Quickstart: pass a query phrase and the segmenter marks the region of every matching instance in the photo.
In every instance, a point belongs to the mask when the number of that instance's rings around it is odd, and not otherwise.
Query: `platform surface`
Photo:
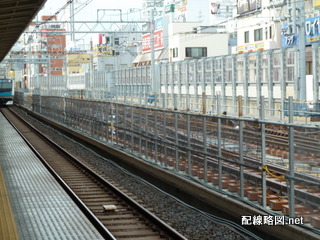
[[[54,240],[65,239],[97,240],[103,238],[72,200],[38,159],[21,137],[0,112],[0,167],[3,177],[0,173],[0,226],[0,230],[5,234],[10,234],[10,238],[5,237],[0,234],[0,239],[28,239],[33,240],[56,239]]]
[[[11,206],[8,196],[8,195],[4,181],[4,179],[1,168],[0,169],[0,239],[10,240],[14,240],[19,239],[19,237],[17,231]]]

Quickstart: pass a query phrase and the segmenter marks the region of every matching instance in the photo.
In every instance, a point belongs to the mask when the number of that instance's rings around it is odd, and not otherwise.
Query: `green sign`
[[[170,4],[170,5],[165,6],[164,10],[166,14],[167,13],[174,12],[174,4]]]

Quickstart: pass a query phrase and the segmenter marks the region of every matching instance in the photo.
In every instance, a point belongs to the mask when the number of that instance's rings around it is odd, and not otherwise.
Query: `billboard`
[[[164,20],[162,16],[161,18],[156,19],[155,22],[155,30],[158,30],[163,29],[163,24]]]
[[[240,14],[242,14],[251,11],[261,8],[261,0],[238,0],[237,3],[237,13]]]
[[[175,15],[174,19],[175,17],[175,22],[186,22],[186,16],[188,1],[186,0],[182,0],[180,1],[175,3],[174,10],[175,8],[175,14],[173,15]]]
[[[215,2],[211,2],[210,6],[211,4],[211,11],[210,9],[211,14],[220,14],[220,3]]]
[[[157,50],[163,48],[163,31],[162,29],[154,32],[154,49]],[[142,42],[143,40],[142,47],[142,52],[146,52],[151,51],[151,34],[146,34],[142,36]]]
[[[113,48],[105,44],[99,44],[93,48],[94,50],[94,55],[97,56],[106,57],[110,57],[114,56],[114,52]]]
[[[171,5],[166,5],[164,9],[165,13],[169,13],[172,12],[173,14],[175,5],[173,4],[169,4]]]
[[[240,54],[241,53],[251,52],[258,51],[263,51],[264,49],[264,42],[257,42],[259,43],[247,44],[239,46],[236,46],[236,50],[235,48],[236,53]]]
[[[314,0],[314,8],[315,10],[319,10],[320,8],[320,0]]]
[[[143,14],[143,18],[146,20],[151,18],[151,14],[153,10],[153,16],[156,17],[161,17],[163,16],[164,8],[164,0],[156,0],[158,1],[150,0],[144,0],[143,7],[144,5]]]
[[[305,27],[306,43],[309,44],[320,42],[320,16],[316,17],[305,19]]]
[[[305,35],[306,45],[310,45],[314,43],[319,43],[320,41],[320,18],[318,15],[317,17],[309,18],[305,19]],[[291,30],[292,29],[288,27],[288,24],[283,24],[282,27],[282,47],[290,47],[297,46],[299,37],[298,34],[293,34]]]

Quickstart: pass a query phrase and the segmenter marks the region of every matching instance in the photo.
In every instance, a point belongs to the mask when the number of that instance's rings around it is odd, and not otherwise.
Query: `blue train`
[[[14,90],[14,81],[10,79],[0,79],[0,104],[1,106],[5,105],[9,105],[13,104]]]

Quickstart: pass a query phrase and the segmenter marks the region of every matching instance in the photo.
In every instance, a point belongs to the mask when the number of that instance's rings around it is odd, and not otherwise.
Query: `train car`
[[[1,106],[6,105],[11,105],[13,104],[14,92],[14,81],[10,79],[6,79],[2,78],[0,80],[0,104]]]

